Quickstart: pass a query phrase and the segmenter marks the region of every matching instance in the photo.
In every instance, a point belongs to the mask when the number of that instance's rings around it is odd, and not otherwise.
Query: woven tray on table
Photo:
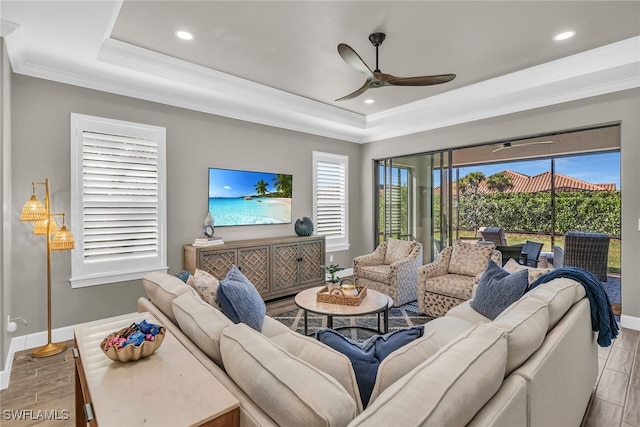
[[[359,305],[366,295],[367,288],[363,286],[356,286],[357,295],[345,295],[341,288],[334,288],[329,293],[328,287],[325,286],[319,290],[316,295],[316,300],[319,302],[355,306]]]

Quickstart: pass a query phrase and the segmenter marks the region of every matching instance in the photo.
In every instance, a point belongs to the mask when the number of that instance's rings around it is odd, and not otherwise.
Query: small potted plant
[[[330,284],[328,287],[329,288],[337,287],[339,285],[335,285],[341,280],[335,275],[339,271],[344,270],[344,268],[340,267],[339,264],[331,264],[327,266],[323,266],[325,270],[330,276],[329,280]]]

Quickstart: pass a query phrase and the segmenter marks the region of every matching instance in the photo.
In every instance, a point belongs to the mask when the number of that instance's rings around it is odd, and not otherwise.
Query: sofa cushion
[[[502,268],[506,271],[510,273],[514,273],[523,270],[528,270],[528,278],[529,284],[533,283],[537,279],[544,274],[548,273],[553,269],[549,268],[536,268],[519,264],[515,259],[509,259]]]
[[[438,331],[431,331],[394,351],[381,362],[378,368],[375,383],[370,398],[369,402],[373,402],[379,394],[392,384],[437,352],[441,347],[433,337]]]
[[[328,374],[339,382],[357,403],[359,413],[363,409],[358,386],[354,371],[352,367],[351,362],[347,356],[333,349],[327,345],[311,337],[305,336],[288,329],[288,332],[278,335],[271,340],[282,347],[294,356],[299,358]]]
[[[195,273],[188,278],[186,283],[192,287],[200,296],[205,301],[214,307],[220,310],[221,309],[217,295],[217,290],[219,286],[219,281],[213,276],[204,270],[196,269]]]
[[[548,329],[549,319],[549,312],[547,303],[539,299],[526,296],[520,299],[497,317],[491,324],[495,327],[499,328],[507,332],[508,352],[508,357],[506,371],[507,375],[524,363],[540,346],[544,340]]]
[[[368,408],[348,426],[465,426],[496,392],[503,382],[507,356],[506,333],[488,324],[478,324],[384,390]]]
[[[489,259],[487,266],[478,284],[474,298],[470,303],[471,307],[482,315],[492,320],[496,318],[501,312],[523,295],[528,286],[528,272],[525,270],[510,274],[497,265],[493,260]]]
[[[491,322],[491,320],[474,310],[471,306],[470,301],[466,301],[450,309],[445,315],[445,317],[454,317],[473,323],[487,323]]]
[[[335,379],[308,363],[292,355],[255,330],[241,323],[226,328],[223,332],[221,340],[221,352],[224,365],[228,375],[261,409],[279,425],[302,426],[344,426],[357,415],[357,407],[355,401]]]
[[[541,299],[549,304],[549,323],[548,330],[552,329],[566,313],[575,302],[575,298],[579,288],[583,288],[579,283],[567,278],[557,278],[533,289],[526,294],[529,297]]]
[[[218,299],[222,308],[223,313],[235,323],[245,323],[257,331],[261,331],[266,311],[265,303],[255,287],[240,271],[234,264],[226,277],[220,283],[218,290]]]
[[[178,278],[168,274],[159,272],[151,272],[142,279],[143,286],[148,297],[154,305],[160,309],[172,322],[176,322],[172,307],[172,301],[177,297],[187,292],[191,292],[191,288]]]
[[[392,264],[401,260],[408,257],[413,249],[415,244],[413,241],[409,241],[399,240],[394,238],[390,238],[387,242],[387,246],[385,254],[385,264]]]
[[[186,335],[219,366],[222,367],[222,358],[220,352],[220,340],[223,329],[234,324],[220,311],[192,294],[188,293],[180,296],[173,300],[173,311],[180,329]]]
[[[495,247],[490,245],[482,245],[456,240],[453,245],[453,249],[448,269],[448,273],[470,276],[474,276],[481,272],[485,269],[487,261],[491,256]]]
[[[422,325],[416,327],[401,329],[385,335],[376,335],[361,343],[352,340],[332,329],[321,329],[316,332],[316,338],[323,343],[345,355],[350,359],[358,384],[361,400],[364,407],[368,404],[376,379],[377,372],[380,362],[397,349],[422,336],[424,329]]]

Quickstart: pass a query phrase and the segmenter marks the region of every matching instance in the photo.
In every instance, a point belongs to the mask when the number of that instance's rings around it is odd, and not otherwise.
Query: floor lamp
[[[74,248],[74,238],[72,234],[64,225],[64,213],[58,213],[52,214],[50,211],[50,203],[49,180],[46,178],[44,182],[32,182],[33,193],[30,199],[25,203],[20,216],[21,221],[28,221],[35,222],[34,227],[34,235],[46,235],[47,269],[47,300],[48,340],[46,345],[37,349],[32,352],[32,356],[37,358],[53,356],[62,352],[67,348],[65,342],[52,343],[51,300],[51,250],[70,250]],[[37,198],[35,194],[35,185],[45,185],[45,201],[44,206]],[[58,229],[55,216],[62,216],[62,226]]]

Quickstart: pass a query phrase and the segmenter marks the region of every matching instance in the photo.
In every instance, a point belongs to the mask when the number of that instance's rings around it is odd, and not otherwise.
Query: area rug
[[[333,317],[333,328],[349,327],[349,329],[340,329],[341,333],[350,338],[362,342],[376,333],[358,328],[357,327],[377,328],[377,324],[378,318],[376,314],[371,315],[344,317]],[[398,307],[391,308],[389,312],[389,332],[404,328],[423,324],[429,322],[432,318],[418,312],[417,303],[414,301]],[[279,314],[270,316],[297,332],[304,333],[304,311],[298,308]],[[308,313],[308,332],[311,336],[320,328],[326,328],[327,323],[326,316],[322,316],[314,313]]]

